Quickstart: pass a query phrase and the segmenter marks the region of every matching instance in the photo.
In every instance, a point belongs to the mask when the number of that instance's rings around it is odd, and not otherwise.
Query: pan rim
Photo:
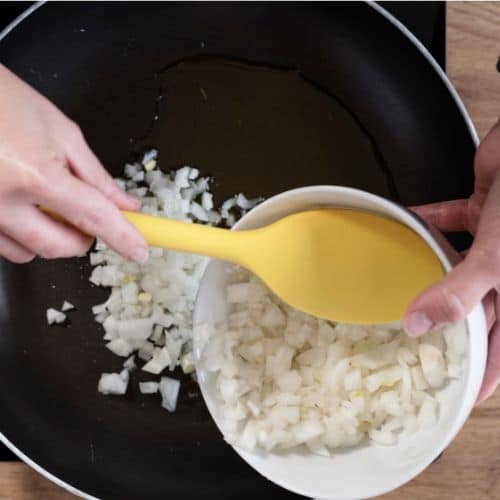
[[[433,56],[418,38],[400,21],[396,18],[383,7],[373,1],[368,0],[364,2],[381,15],[405,36],[427,60],[443,82],[458,108],[461,114],[467,128],[476,147],[479,145],[479,138],[475,126],[469,113],[462,99],[445,72],[441,67]],[[13,443],[0,431],[0,442],[3,444],[26,464],[34,470],[58,486],[75,495],[86,500],[100,500],[99,498],[82,491],[56,476],[30,458]],[[48,0],[39,0],[24,11],[3,29],[0,33],[0,42],[30,15],[44,5]]]
[[[479,138],[476,129],[469,112],[454,86],[446,74],[434,57],[418,38],[401,22],[380,5],[373,1],[366,1],[367,4],[384,17],[408,38],[425,57],[434,69],[447,88],[459,109],[476,147],[479,145]]]

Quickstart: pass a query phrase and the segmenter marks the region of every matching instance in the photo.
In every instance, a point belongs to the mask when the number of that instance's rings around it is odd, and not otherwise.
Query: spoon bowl
[[[400,320],[414,297],[425,288],[442,277],[443,269],[440,261],[429,245],[419,234],[400,222],[377,213],[345,207],[319,207],[287,214],[259,228],[236,231],[176,221],[138,213],[124,212],[126,216],[139,230],[151,245],[202,254],[236,263],[253,272],[286,303],[305,312],[328,320],[361,324],[377,324]]]

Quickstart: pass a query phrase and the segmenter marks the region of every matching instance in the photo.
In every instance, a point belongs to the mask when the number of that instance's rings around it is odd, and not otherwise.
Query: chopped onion
[[[107,395],[121,395],[125,394],[127,389],[128,384],[128,373],[125,369],[124,372],[119,373],[103,373],[100,378],[98,385],[98,392]],[[123,373],[127,373],[127,376]]]
[[[223,202],[222,206],[221,207],[221,212],[223,213],[223,217],[224,217],[224,213],[226,213],[233,208],[236,204],[236,198],[234,197],[232,197]]]
[[[423,343],[419,347],[419,355],[423,374],[429,385],[433,388],[439,388],[443,383],[447,376],[447,371],[442,353],[434,345]]]
[[[397,436],[393,432],[371,429],[369,432],[369,437],[375,442],[379,444],[386,445],[392,445],[396,444],[397,440]]]
[[[420,408],[417,418],[418,423],[421,428],[427,428],[431,427],[436,424],[437,418],[437,401],[433,398],[428,395],[426,395],[424,400]]]
[[[139,388],[141,393],[144,394],[153,394],[157,392],[158,392],[159,387],[159,383],[154,381],[149,381],[147,382],[139,382]]]
[[[142,367],[142,370],[154,374],[158,374],[166,368],[172,362],[167,348],[155,348],[152,358]]]
[[[128,370],[129,372],[134,370],[137,368],[135,362],[135,355],[133,355],[128,358],[127,359],[123,364],[124,369]]]
[[[312,453],[328,457],[334,448],[358,445],[366,435],[374,443],[385,446],[394,445],[401,433],[409,434],[436,424],[438,417],[438,402],[433,391],[442,388],[447,378],[460,376],[466,343],[465,333],[460,331],[455,339],[446,329],[418,339],[407,337],[400,324],[368,326],[333,324],[298,311],[283,303],[256,278],[237,267],[230,275],[225,297],[230,307],[226,323],[218,325],[197,325],[197,338],[202,349],[202,361],[205,368],[216,375],[216,392],[226,441],[251,451],[258,447],[268,451],[305,445]]]
[[[162,407],[170,412],[174,412],[177,406],[177,401],[180,388],[180,382],[176,380],[169,377],[162,377],[159,386],[159,390],[161,394],[162,398]]]
[[[194,372],[195,365],[194,364],[194,357],[192,352],[188,352],[182,356],[180,362],[182,370],[185,374],[189,374]]]
[[[192,202],[190,208],[190,210],[194,218],[198,219],[199,221],[206,222],[208,221],[208,214],[206,209],[205,209],[200,205],[196,202]]]
[[[47,323],[50,325],[55,324],[59,324],[64,322],[66,318],[66,316],[63,312],[57,311],[57,310],[53,308],[49,308],[46,312]]]
[[[262,198],[260,198],[252,200],[247,199],[243,193],[239,193],[236,198],[236,203],[241,209],[248,210],[252,208],[262,201]]]
[[[153,357],[153,352],[154,354],[155,347],[153,343],[148,341],[144,341],[138,351],[137,354],[139,358],[140,359],[147,362],[148,361]]]
[[[62,305],[61,310],[64,312],[74,309],[75,307],[73,304],[67,301],[64,301]]]
[[[106,347],[112,352],[118,356],[125,357],[129,356],[133,350],[131,346],[127,341],[122,338],[116,338],[106,344]]]
[[[183,167],[180,169],[176,171],[174,180],[175,184],[178,188],[186,188],[190,186],[189,182],[189,178],[190,168],[188,167]]]
[[[158,248],[150,248],[148,261],[140,265],[126,260],[107,247],[105,243],[98,239],[94,251],[90,253],[90,263],[94,267],[89,280],[97,286],[112,287],[107,301],[92,308],[96,321],[103,325],[108,348],[117,355],[125,357],[136,352],[138,358],[146,362],[141,369],[147,372],[159,375],[167,367],[171,370],[180,365],[184,373],[194,373],[194,361],[192,351],[192,324],[191,319],[199,283],[207,262],[207,258]],[[125,164],[124,179],[115,180],[119,185],[141,200],[143,213],[171,218],[187,222],[201,222],[209,224],[219,224],[223,218],[227,226],[232,226],[237,217],[260,200],[248,200],[242,193],[223,203],[220,211],[215,207],[208,177],[201,177],[198,169],[186,166],[166,174],[158,168],[158,151],[153,149],[145,152],[139,162]],[[179,382],[164,377],[163,406],[171,411],[175,408]],[[124,394],[126,389],[117,378],[118,374],[106,374],[100,383],[101,393]],[[55,310],[47,313],[47,320],[51,323],[64,321],[65,315]],[[127,373],[135,368],[135,357],[131,356],[124,363]]]
[[[201,200],[203,209],[208,212],[208,211],[212,210],[213,206],[213,196],[211,193],[207,192],[203,192]]]
[[[158,150],[156,149],[150,149],[144,153],[143,157],[141,161],[142,165],[146,165],[147,164],[152,160],[156,160],[158,156]]]

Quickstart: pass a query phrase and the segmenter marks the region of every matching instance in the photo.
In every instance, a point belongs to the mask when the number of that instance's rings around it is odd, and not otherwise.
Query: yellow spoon
[[[335,321],[360,324],[372,324],[389,322],[401,319],[413,298],[426,287],[444,276],[440,261],[424,240],[409,228],[393,220],[366,212],[339,208],[312,210],[289,215],[267,226],[253,230],[234,231],[131,212],[123,212],[125,216],[142,234],[150,245],[209,256],[239,264],[257,275],[285,302],[312,315]]]

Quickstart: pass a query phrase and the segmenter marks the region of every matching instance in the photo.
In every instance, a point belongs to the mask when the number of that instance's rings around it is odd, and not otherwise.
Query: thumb
[[[456,322],[465,318],[471,311],[495,285],[496,278],[491,272],[491,265],[481,258],[481,253],[476,251],[472,248],[465,260],[459,264],[441,281],[428,288],[415,299],[408,309],[404,319],[404,328],[410,336],[420,336],[447,323]]]

